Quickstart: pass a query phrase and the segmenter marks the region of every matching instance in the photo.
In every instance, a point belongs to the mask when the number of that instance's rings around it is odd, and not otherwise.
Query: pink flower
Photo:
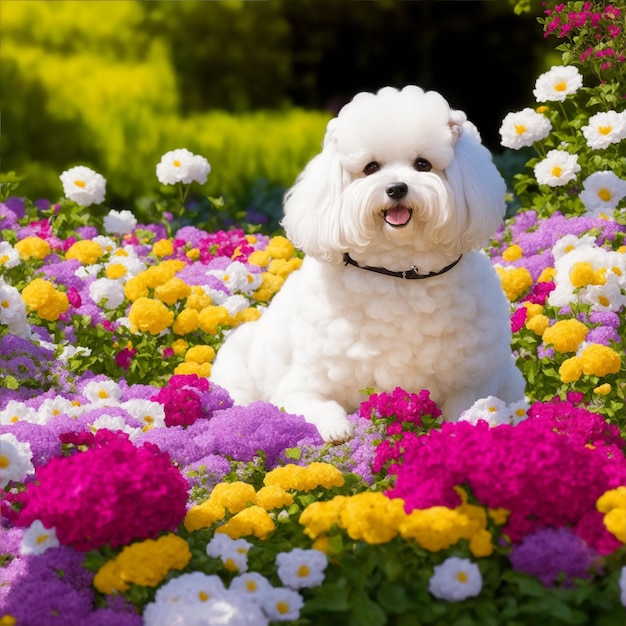
[[[117,366],[126,371],[129,369],[131,363],[133,358],[137,352],[137,350],[133,348],[125,348],[118,352],[115,358],[115,362]]]

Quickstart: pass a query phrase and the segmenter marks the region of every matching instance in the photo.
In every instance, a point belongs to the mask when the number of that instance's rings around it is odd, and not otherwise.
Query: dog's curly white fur
[[[412,392],[428,389],[448,420],[454,420],[477,399],[492,395],[510,403],[524,398],[524,382],[511,353],[510,311],[499,280],[483,248],[502,222],[505,209],[505,184],[476,130],[461,111],[453,110],[440,94],[411,85],[399,90],[388,86],[375,93],[360,93],[329,122],[321,153],[312,159],[285,197],[283,225],[288,238],[306,254],[301,268],[290,275],[261,318],[233,330],[218,353],[210,379],[227,389],[238,404],[268,401],[315,424],[325,441],[342,441],[352,435],[347,413],[359,407],[364,387],[387,392],[398,386]],[[411,280],[363,269],[367,266],[400,272],[414,268],[421,274],[436,273],[458,260],[450,270],[427,278]],[[358,265],[345,264],[346,254]]]

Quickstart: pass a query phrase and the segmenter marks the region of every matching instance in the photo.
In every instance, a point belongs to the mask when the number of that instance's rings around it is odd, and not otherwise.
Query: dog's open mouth
[[[413,210],[403,205],[399,205],[383,211],[383,216],[386,222],[393,227],[401,227],[407,225],[411,219]]]

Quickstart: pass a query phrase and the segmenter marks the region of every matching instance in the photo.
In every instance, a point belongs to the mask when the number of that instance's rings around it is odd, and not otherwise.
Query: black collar
[[[349,253],[344,253],[343,260],[346,266],[351,265],[366,270],[394,277],[406,279],[423,279],[441,275],[452,269],[462,259],[462,254],[453,262],[437,272],[430,272],[426,274],[419,273],[418,268],[413,266],[406,270],[402,271],[392,271],[382,267],[364,266],[360,265],[350,257]]]

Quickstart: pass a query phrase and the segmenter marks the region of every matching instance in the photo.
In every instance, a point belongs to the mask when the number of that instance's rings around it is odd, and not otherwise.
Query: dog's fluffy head
[[[409,258],[413,254],[436,250],[453,256],[484,246],[501,223],[505,212],[505,184],[475,128],[461,111],[452,110],[441,94],[414,86],[408,86],[400,90],[387,86],[376,93],[359,93],[328,124],[321,153],[312,159],[285,197],[283,225],[289,238],[305,253],[332,262],[340,262],[345,252],[367,255],[368,251],[398,249]]]

